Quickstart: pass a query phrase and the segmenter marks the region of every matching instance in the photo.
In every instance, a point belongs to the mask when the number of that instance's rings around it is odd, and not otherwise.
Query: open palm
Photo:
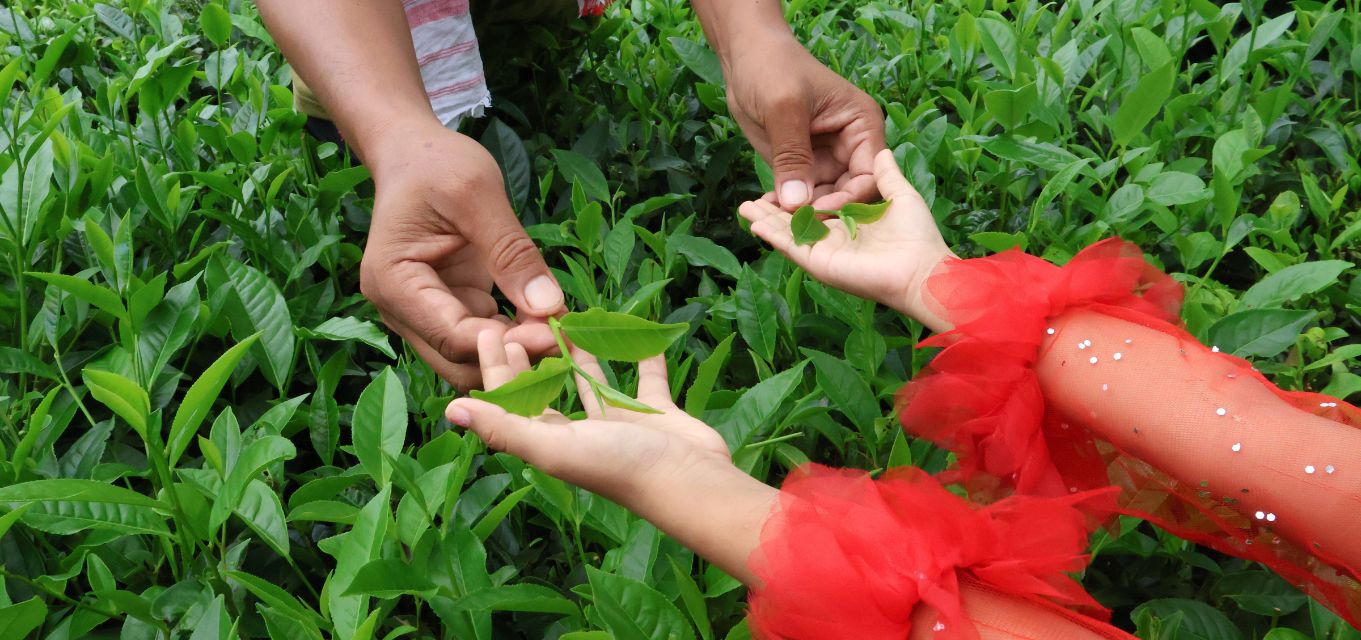
[[[949,252],[925,202],[903,176],[889,151],[883,151],[875,157],[874,172],[879,191],[891,204],[884,217],[873,223],[860,226],[854,239],[842,221],[835,218],[823,221],[830,231],[826,237],[812,244],[796,245],[791,228],[792,216],[768,200],[746,202],[739,209],[739,213],[752,223],[751,231],[821,282],[855,295],[871,299],[901,310],[913,300],[920,285],[934,266]]]
[[[451,404],[448,412],[450,420],[474,431],[493,449],[516,455],[551,475],[631,507],[640,484],[657,487],[687,476],[694,468],[708,466],[731,467],[730,454],[722,437],[712,428],[676,407],[670,395],[665,357],[659,356],[640,362],[637,400],[661,412],[653,415],[599,404],[585,379],[577,377],[578,390],[588,419],[574,421],[553,410],[531,419],[511,414],[491,403],[462,398]],[[505,341],[505,333],[491,329],[478,335],[478,353],[484,384],[489,390],[502,385],[529,368],[529,356],[519,343]],[[572,355],[576,363],[596,380],[607,380],[595,358],[575,348]]]

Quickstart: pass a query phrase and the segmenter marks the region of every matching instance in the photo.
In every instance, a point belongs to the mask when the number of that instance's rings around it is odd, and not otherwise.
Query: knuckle
[[[805,102],[803,94],[801,92],[789,87],[782,87],[771,92],[768,99],[772,108],[782,111],[803,108]]]
[[[502,173],[494,158],[480,146],[472,152],[478,156],[461,166],[452,179],[443,183],[443,197],[459,200],[466,198],[471,194],[496,192],[491,190],[504,188]]]
[[[813,160],[811,149],[805,147],[801,145],[786,145],[777,149],[773,155],[772,164],[775,168],[798,167],[807,166],[812,164]]]
[[[540,255],[537,246],[525,235],[521,233],[508,233],[500,236],[489,249],[488,260],[497,270],[502,272],[516,269],[530,267],[536,263]]]
[[[465,359],[463,354],[458,350],[452,337],[443,332],[438,332],[431,335],[425,336],[427,342],[436,353],[452,363],[459,364]],[[461,375],[455,384],[475,384],[475,380],[471,380],[465,375]]]
[[[362,295],[380,309],[384,306],[381,287],[379,282],[382,269],[374,265],[375,261],[366,254],[361,261],[359,279],[359,287]]]

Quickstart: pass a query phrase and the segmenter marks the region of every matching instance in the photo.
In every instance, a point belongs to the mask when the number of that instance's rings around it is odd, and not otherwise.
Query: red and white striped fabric
[[[426,91],[435,113],[444,124],[454,127],[463,117],[480,117],[491,101],[469,7],[470,0],[402,0]],[[577,0],[581,16],[600,16],[609,0]]]

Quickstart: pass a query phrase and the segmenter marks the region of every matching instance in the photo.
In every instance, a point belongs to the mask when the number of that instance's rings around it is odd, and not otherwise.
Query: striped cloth
[[[425,89],[437,117],[447,126],[455,126],[463,117],[479,117],[491,103],[491,96],[487,87],[484,69],[469,8],[469,0],[404,0],[403,4]],[[600,16],[609,0],[577,0],[579,13],[583,16]]]

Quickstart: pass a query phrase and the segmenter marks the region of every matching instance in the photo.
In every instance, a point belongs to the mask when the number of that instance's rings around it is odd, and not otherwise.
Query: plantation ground
[[[342,150],[303,135],[283,63],[249,2],[17,1],[0,10],[0,515],[0,637],[321,637],[358,626],[360,638],[746,638],[740,585],[615,505],[563,484],[454,430],[440,416],[452,392],[381,327],[356,287],[373,187]],[[786,9],[798,34],[818,57],[880,100],[888,116],[888,142],[963,256],[1018,246],[1060,262],[1095,239],[1118,234],[1139,244],[1190,289],[1184,320],[1196,336],[1251,359],[1284,388],[1359,393],[1360,244],[1361,10],[1357,1],[1217,4],[1205,0],[1036,2],[792,0]],[[893,393],[931,355],[911,349],[923,328],[809,280],[742,230],[733,208],[762,190],[762,172],[725,107],[720,69],[683,1],[619,0],[600,21],[523,27],[483,36],[496,107],[466,129],[502,162],[509,194],[577,309],[598,306],[692,326],[670,355],[677,398],[725,434],[741,467],[773,483],[806,460],[876,470],[909,463],[939,471],[948,459],[926,443],[904,440],[891,415]],[[1141,638],[1361,639],[1271,574],[1127,521],[1117,539],[1099,534],[1084,584]],[[359,464],[390,433],[404,433],[399,453],[378,473]]]

